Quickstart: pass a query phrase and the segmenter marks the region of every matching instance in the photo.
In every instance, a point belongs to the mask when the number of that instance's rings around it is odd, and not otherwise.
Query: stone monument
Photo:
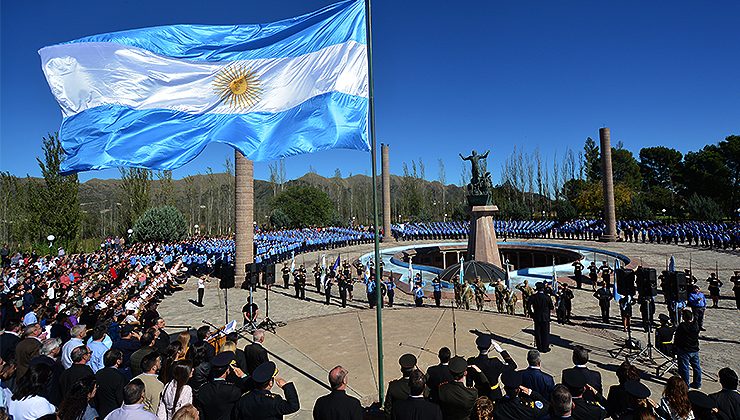
[[[599,240],[606,242],[613,242],[617,240],[614,192],[612,165],[610,135],[610,129],[605,127],[599,129],[600,139],[601,161],[601,171],[604,196],[604,217],[606,224],[606,228]]]
[[[493,217],[498,208],[492,204],[492,184],[490,172],[486,171],[486,161],[489,151],[479,156],[474,149],[468,157],[460,155],[461,159],[470,161],[472,166],[471,171],[472,178],[467,186],[467,200],[471,210],[471,218],[467,250],[467,259],[489,263],[502,268],[500,253],[498,249]]]

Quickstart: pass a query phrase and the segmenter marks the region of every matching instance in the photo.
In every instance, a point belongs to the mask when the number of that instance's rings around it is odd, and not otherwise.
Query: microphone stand
[[[452,304],[452,308],[453,328],[453,354],[457,356],[457,351],[456,332],[457,328],[456,325],[455,306],[455,302],[451,302]]]

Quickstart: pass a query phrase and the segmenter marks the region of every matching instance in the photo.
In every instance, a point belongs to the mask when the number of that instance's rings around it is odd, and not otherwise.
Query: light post
[[[197,224],[195,224],[194,227],[195,230],[195,234],[199,236],[200,235],[200,231],[199,230],[200,226]]]
[[[446,222],[446,217],[447,219],[448,215],[447,213],[444,213],[443,217],[443,221]]]
[[[55,240],[55,236],[52,234],[51,234],[47,236],[47,240],[49,241],[49,255],[51,255],[51,249],[53,245],[53,241]]]
[[[203,210],[206,209],[206,206],[202,204],[200,205],[199,206],[200,212],[199,216],[199,220],[202,224],[203,220]]]
[[[128,235],[129,242],[130,242],[132,234],[133,234],[133,229],[129,228],[127,231]]]
[[[546,213],[546,211],[544,210],[542,210],[542,219],[545,219]]]

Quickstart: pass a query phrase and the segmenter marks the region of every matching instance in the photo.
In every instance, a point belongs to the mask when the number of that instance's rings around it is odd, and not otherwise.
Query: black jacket
[[[518,367],[507,351],[503,351],[500,355],[504,358],[505,363],[495,357],[490,358],[486,355],[479,355],[474,358],[469,358],[467,361],[468,366],[475,365],[479,368],[486,379],[484,381],[476,379],[475,382],[480,396],[486,395],[493,401],[500,399],[503,395],[499,382],[499,377],[505,369],[510,369],[514,370]],[[468,368],[468,386],[472,385],[472,379],[481,377],[472,368]]]
[[[699,334],[700,330],[696,321],[690,322],[692,323],[683,322],[678,325],[674,337],[674,348],[680,352],[699,352]]]
[[[284,399],[279,395],[263,390],[254,390],[243,395],[237,403],[234,410],[233,418],[239,419],[262,420],[282,420],[284,415],[291,414],[297,412],[300,408],[297,392],[293,383],[288,383],[282,388],[286,398]]]
[[[334,390],[329,394],[318,398],[314,406],[313,415],[313,420],[363,420],[363,409],[359,400],[351,396],[348,396],[344,390]]]
[[[114,367],[106,367],[95,372],[96,381],[98,386],[95,397],[95,405],[100,418],[104,418],[112,411],[120,407],[123,403],[123,389],[128,382],[124,374]]]
[[[450,382],[439,387],[439,403],[443,416],[443,420],[468,420],[476,400],[478,397],[478,392],[475,388],[467,387],[462,383],[458,382]]]
[[[493,417],[497,420],[533,420],[538,419],[547,414],[548,408],[548,404],[540,395],[533,391],[530,395],[520,395],[512,397],[508,395],[497,401],[493,413]]]
[[[563,370],[561,378],[561,383],[563,383],[562,377],[566,376],[566,372],[578,370],[582,372],[586,379],[587,384],[594,388],[600,395],[603,394],[602,382],[601,375],[598,371],[592,370],[586,367],[582,367],[574,366],[574,367]]]
[[[61,388],[63,397],[66,396],[69,391],[74,383],[83,378],[90,376],[94,376],[94,373],[90,367],[84,364],[72,364],[72,366],[64,371],[60,376],[59,380],[59,384]]]
[[[550,375],[537,368],[528,367],[528,368],[522,371],[522,385],[542,395],[545,400],[549,402],[550,395],[555,385],[553,376]]]
[[[0,335],[0,357],[5,361],[15,360],[15,352],[16,346],[20,340],[19,336],[7,332]]]
[[[217,379],[202,385],[199,389],[194,402],[200,413],[200,418],[204,419],[223,420],[229,420],[235,405],[239,400],[242,395],[242,391],[240,387],[224,380]]]
[[[532,317],[534,322],[551,322],[550,312],[554,307],[551,297],[543,292],[539,292],[531,296],[528,301],[533,315]]]
[[[390,417],[394,420],[442,420],[443,418],[440,407],[436,404],[421,398],[410,398],[409,399],[396,402]]]
[[[244,349],[244,355],[247,368],[247,373],[251,376],[254,371],[254,369],[263,363],[269,361],[268,355],[266,349],[259,343],[253,343],[248,345]]]
[[[729,418],[734,419],[740,418],[740,395],[737,390],[730,390],[724,389],[716,393],[710,395],[716,402],[720,412],[724,414]]]
[[[452,375],[450,374],[448,365],[438,364],[439,365],[430,366],[427,371],[427,385],[430,390],[430,400],[437,402],[439,394],[439,388],[441,384],[452,381]]]

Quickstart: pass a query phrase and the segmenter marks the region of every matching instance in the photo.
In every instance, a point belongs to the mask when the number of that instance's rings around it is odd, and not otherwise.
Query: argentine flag
[[[163,170],[178,168],[193,159],[212,141],[232,145],[251,160],[260,161],[336,148],[370,150],[367,133],[368,93],[367,50],[364,1],[352,0],[331,5],[313,13],[268,24],[218,26],[200,25],[177,25],[138,29],[92,36],[43,48],[39,52],[45,77],[64,114],[59,135],[67,157],[62,164],[62,171],[71,172],[128,166]]]

